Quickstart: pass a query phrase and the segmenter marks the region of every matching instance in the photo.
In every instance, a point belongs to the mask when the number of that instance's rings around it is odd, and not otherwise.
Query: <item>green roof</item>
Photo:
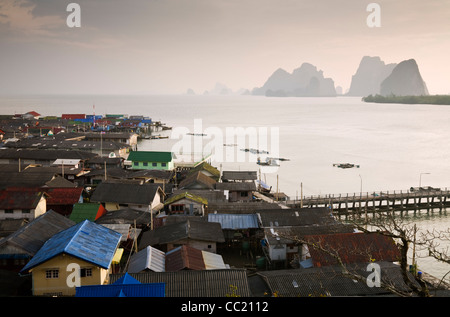
[[[99,203],[77,203],[76,205],[75,203],[72,212],[69,219],[77,223],[78,223],[87,219],[87,220],[94,221],[100,216],[104,213],[105,210],[103,206]]]
[[[171,162],[173,157],[173,156],[172,152],[168,152],[148,151],[131,151],[127,159],[130,161],[143,162]]]
[[[172,203],[176,201],[184,198],[192,200],[198,202],[202,204],[207,205],[208,203],[207,199],[204,198],[196,195],[191,194],[187,192],[184,192],[171,197],[167,200],[166,200],[164,204],[167,205]]]

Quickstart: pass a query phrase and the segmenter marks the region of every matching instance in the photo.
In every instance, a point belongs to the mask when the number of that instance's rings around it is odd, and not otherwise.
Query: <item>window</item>
[[[168,165],[165,163],[161,163],[161,164],[162,167],[166,167]]]
[[[171,211],[174,212],[181,213],[179,212],[184,212],[185,206],[184,204],[172,204],[171,207]]]
[[[54,279],[59,278],[59,269],[48,269],[50,270],[46,270],[46,279]]]
[[[22,212],[23,213],[29,214],[30,213],[30,209],[23,209]]]
[[[92,268],[81,268],[80,271],[80,277],[91,277],[92,275]]]
[[[240,197],[248,197],[248,192],[240,192]]]
[[[144,162],[143,165],[144,166],[148,166],[148,162]]]
[[[135,166],[139,166],[139,162],[133,162],[134,167]]]
[[[12,214],[13,213],[13,209],[6,209],[5,212],[7,214]]]
[[[157,166],[157,163],[152,163],[152,166],[155,167]]]

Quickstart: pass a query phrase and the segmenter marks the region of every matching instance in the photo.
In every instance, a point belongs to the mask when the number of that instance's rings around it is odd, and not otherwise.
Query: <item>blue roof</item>
[[[116,284],[141,284],[140,282],[131,276],[127,273],[124,274],[124,275],[115,282],[113,283]]]
[[[222,229],[226,229],[237,230],[242,229],[259,228],[258,218],[256,214],[230,214],[208,213],[208,222],[217,222],[221,224]]]
[[[110,285],[90,285],[78,287],[76,289],[76,297],[165,297],[165,283],[152,283],[142,284],[137,280],[129,275],[130,274],[126,273],[114,283]]]
[[[85,220],[67,229],[56,234],[48,240],[45,243],[21,271],[21,272],[29,270],[61,254],[67,254],[106,269],[108,269],[114,256],[117,247],[122,236],[121,234],[103,226],[87,220]]]

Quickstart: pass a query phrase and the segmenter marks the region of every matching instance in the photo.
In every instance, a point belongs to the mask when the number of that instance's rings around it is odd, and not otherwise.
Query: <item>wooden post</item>
[[[300,196],[301,202],[300,207],[303,208],[303,186],[301,182],[301,192]]]
[[[276,198],[277,203],[278,201],[278,173],[277,175],[277,183]]]

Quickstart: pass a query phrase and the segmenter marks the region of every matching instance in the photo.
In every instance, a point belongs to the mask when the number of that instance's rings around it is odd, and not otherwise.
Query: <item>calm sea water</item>
[[[424,105],[374,104],[363,103],[358,97],[316,98],[271,98],[252,96],[139,96],[55,95],[51,96],[0,96],[0,114],[23,113],[34,110],[43,115],[59,115],[67,113],[145,115],[173,127],[172,131],[157,132],[173,137],[168,139],[142,141],[139,145],[140,150],[173,150],[214,152],[213,164],[223,170],[256,170],[263,181],[294,199],[300,195],[319,195],[401,190],[405,191],[416,186],[450,187],[450,148],[448,144],[450,136],[450,106]],[[445,214],[435,214],[407,218],[420,228],[446,230],[450,227],[450,218]],[[256,164],[257,155],[241,151],[242,148],[255,148],[269,151],[268,156],[280,157],[290,159],[281,162],[279,167],[262,168]],[[427,258],[418,260],[419,266],[425,271],[438,277],[444,276],[450,267]],[[336,163],[355,163],[359,168],[343,169],[335,167]],[[207,136],[186,136],[186,133],[203,133]],[[263,159],[268,155],[259,155]],[[449,243],[442,243],[445,248]]]

